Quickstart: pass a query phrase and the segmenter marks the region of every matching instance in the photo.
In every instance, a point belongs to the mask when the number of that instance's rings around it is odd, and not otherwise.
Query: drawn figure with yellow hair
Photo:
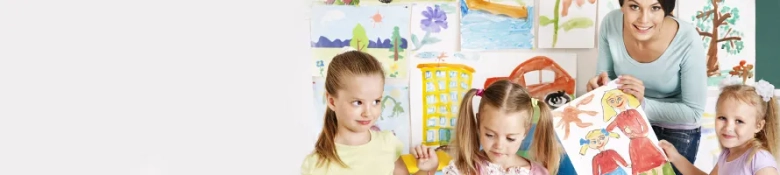
[[[632,174],[634,175],[652,170],[657,173],[662,173],[662,166],[666,161],[662,153],[647,136],[650,129],[650,125],[636,109],[640,104],[635,97],[627,95],[619,89],[613,89],[606,92],[602,99],[602,104],[604,112],[604,120],[608,121],[613,118],[615,119],[606,127],[606,131],[613,131],[617,126],[630,140],[628,149],[630,159],[632,163]]]
[[[610,132],[604,129],[594,129],[586,134],[585,138],[581,139],[580,142],[581,148],[579,153],[584,156],[586,152],[589,148],[600,151],[592,159],[592,169],[593,175],[628,175],[623,169],[618,166],[618,163],[624,167],[628,167],[628,165],[624,158],[619,155],[615,150],[611,149],[605,150],[605,146],[608,142],[610,137],[618,139],[619,137],[618,133]]]

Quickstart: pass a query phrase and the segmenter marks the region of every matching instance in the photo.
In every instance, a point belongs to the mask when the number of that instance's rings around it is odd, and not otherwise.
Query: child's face
[[[607,142],[608,141],[608,137],[604,135],[597,136],[599,137],[589,139],[590,142],[588,144],[589,148],[594,149],[599,149],[604,146]]]
[[[724,99],[718,106],[716,110],[717,118],[716,117],[715,127],[720,143],[726,148],[731,148],[743,145],[755,137],[755,134],[759,132],[763,128],[764,120],[758,121],[757,112],[756,107],[738,100],[728,99]]]
[[[526,131],[525,123],[527,118],[530,117],[526,112],[505,113],[496,108],[486,104],[478,115],[480,119],[479,133],[480,143],[492,163],[500,163],[512,159],[520,147]]]
[[[626,99],[623,94],[617,94],[612,96],[607,99],[608,100],[608,104],[613,107],[619,108],[623,108],[626,104]]]
[[[342,88],[338,90],[338,97],[329,95],[328,107],[333,110],[336,114],[338,122],[339,131],[360,132],[367,132],[371,127],[381,112],[381,108],[380,104],[383,93],[384,83],[382,77],[378,76],[349,76],[342,78]]]

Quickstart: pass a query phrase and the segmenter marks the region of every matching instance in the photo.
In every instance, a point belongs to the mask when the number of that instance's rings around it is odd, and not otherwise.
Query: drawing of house
[[[423,116],[423,143],[427,146],[444,146],[449,144],[457,119],[458,109],[461,99],[466,92],[471,89],[472,76],[475,71],[474,68],[461,64],[435,63],[427,63],[416,66],[422,71]]]

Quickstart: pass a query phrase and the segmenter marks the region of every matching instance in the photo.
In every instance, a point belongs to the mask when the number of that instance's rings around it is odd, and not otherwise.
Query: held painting
[[[312,7],[311,30],[311,44],[313,56],[313,76],[325,76],[327,71],[327,66],[334,56],[348,49],[352,49],[368,53],[377,58],[383,65],[387,76],[391,78],[406,78],[408,64],[406,60],[408,45],[410,12],[411,8],[407,6],[359,6],[331,5],[316,5]]]
[[[596,0],[544,0],[539,2],[539,29],[538,33],[539,37],[539,48],[594,48],[595,44],[596,23],[597,13],[597,4]]]
[[[532,49],[534,45],[534,0],[459,0],[461,12],[460,26],[461,34],[460,42],[462,50],[467,51],[496,50],[519,49]]]
[[[384,94],[380,103],[382,110],[381,114],[375,122],[371,129],[375,131],[391,131],[404,145],[403,155],[409,153],[411,137],[410,130],[409,105],[409,89],[408,80],[404,79],[398,79],[388,78],[385,83]],[[327,108],[327,101],[325,87],[325,77],[312,76],[312,83],[313,81],[315,115],[312,119],[317,121],[315,130],[319,132],[322,128],[324,120],[324,115]]]
[[[556,134],[561,141],[567,154],[574,165],[577,174],[592,174],[596,175],[609,174],[652,174],[665,175],[674,174],[670,164],[661,148],[657,146],[658,141],[638,100],[632,96],[621,91],[613,81],[607,85],[596,89],[581,96],[565,106],[554,110],[554,125]]]
[[[706,55],[707,63],[708,84],[712,89],[717,88],[719,82],[726,77],[736,77],[743,78],[748,85],[755,81],[753,77],[755,60],[755,34],[754,30],[755,26],[755,1],[725,0],[685,0],[683,1],[678,1],[679,11],[679,18],[693,23],[696,27],[705,48],[705,53],[700,53]]]

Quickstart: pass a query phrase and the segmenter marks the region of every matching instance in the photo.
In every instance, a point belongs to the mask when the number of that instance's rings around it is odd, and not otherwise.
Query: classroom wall
[[[756,79],[763,79],[777,86],[780,86],[780,69],[777,68],[780,66],[780,51],[778,51],[778,41],[780,41],[780,32],[777,32],[780,27],[780,10],[780,1],[774,0],[756,0],[756,21],[761,21],[756,23],[756,47]]]

